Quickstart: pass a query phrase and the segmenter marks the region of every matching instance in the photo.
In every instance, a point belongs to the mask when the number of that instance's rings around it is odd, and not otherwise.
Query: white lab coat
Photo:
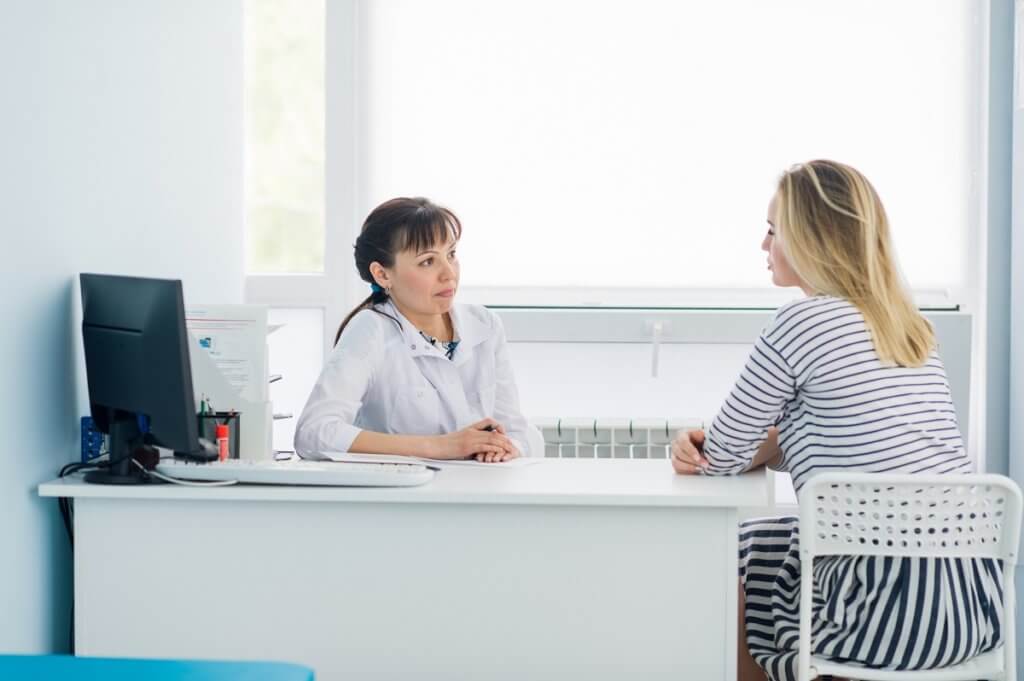
[[[453,304],[450,314],[459,343],[452,359],[426,341],[415,327],[389,302],[378,307],[403,325],[370,309],[355,314],[326,362],[295,428],[295,449],[300,455],[310,457],[325,451],[347,451],[361,430],[404,435],[437,435],[457,431],[488,416],[499,421],[523,456],[540,456],[539,437],[520,412],[518,393],[509,359],[503,326],[498,316],[481,306]]]

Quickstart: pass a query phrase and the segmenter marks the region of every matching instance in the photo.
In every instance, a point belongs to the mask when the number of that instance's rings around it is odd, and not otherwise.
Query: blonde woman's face
[[[772,275],[773,284],[780,287],[804,287],[801,280],[792,269],[783,251],[782,244],[776,232],[777,220],[777,213],[778,195],[776,194],[769,203],[767,214],[768,229],[760,247],[768,254],[768,268]]]

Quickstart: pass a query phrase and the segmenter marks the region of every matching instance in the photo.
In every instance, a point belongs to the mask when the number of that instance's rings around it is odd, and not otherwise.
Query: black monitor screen
[[[159,445],[182,453],[193,453],[199,447],[181,281],[92,274],[81,274],[84,350],[91,412],[99,430],[110,435],[110,467],[87,475],[87,481],[130,484],[141,481],[141,474],[131,461],[134,450],[143,443]]]

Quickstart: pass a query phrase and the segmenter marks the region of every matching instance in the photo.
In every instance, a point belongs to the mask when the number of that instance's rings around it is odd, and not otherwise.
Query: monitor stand
[[[145,472],[134,465],[132,458],[135,449],[143,444],[143,435],[139,429],[136,413],[112,409],[109,421],[109,461],[116,462],[108,467],[86,473],[84,479],[88,483],[114,485],[128,485],[149,484],[152,480]]]

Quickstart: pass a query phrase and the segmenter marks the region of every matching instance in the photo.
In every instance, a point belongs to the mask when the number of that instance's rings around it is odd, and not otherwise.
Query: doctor
[[[371,285],[372,294],[342,321],[332,350],[296,426],[295,446],[299,455],[310,456],[325,451],[399,454],[439,459],[475,458],[484,462],[502,462],[530,452],[530,426],[522,415],[502,324],[496,315],[481,306],[454,304],[461,270],[455,253],[462,227],[454,213],[423,198],[395,198],[371,211],[355,244],[355,264],[360,277]]]

